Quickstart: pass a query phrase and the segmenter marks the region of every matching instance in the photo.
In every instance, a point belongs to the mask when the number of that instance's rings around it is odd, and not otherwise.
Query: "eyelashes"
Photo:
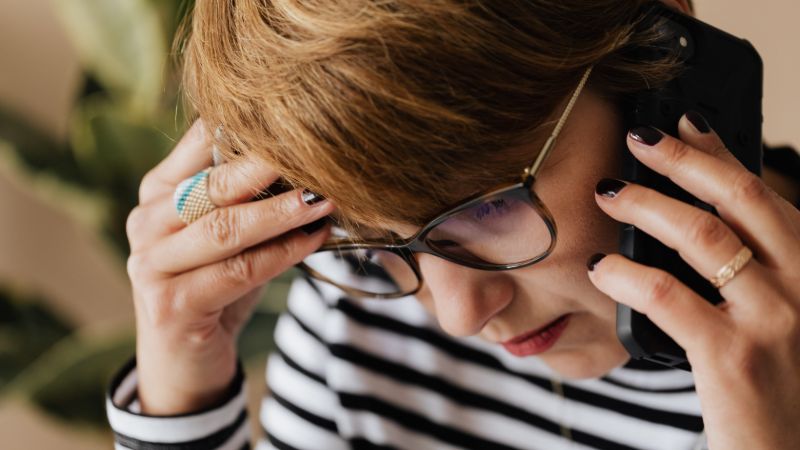
[[[501,213],[505,212],[510,208],[507,202],[503,199],[497,199],[484,203],[477,207],[474,213],[474,217],[478,220],[482,220],[487,217],[495,215],[495,213]]]

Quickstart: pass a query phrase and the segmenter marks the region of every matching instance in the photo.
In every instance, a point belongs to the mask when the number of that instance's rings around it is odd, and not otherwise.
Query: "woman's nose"
[[[514,287],[512,279],[501,272],[482,271],[461,266],[432,255],[421,254],[417,257],[426,287],[432,297],[433,308],[438,321],[443,330],[453,336],[469,336],[478,334],[489,320],[510,304],[514,295]]]

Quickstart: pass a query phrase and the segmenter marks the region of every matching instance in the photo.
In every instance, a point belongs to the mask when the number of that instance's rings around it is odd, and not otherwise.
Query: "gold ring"
[[[749,262],[752,257],[752,251],[747,246],[743,246],[732,259],[718,270],[715,276],[708,280],[718,289],[726,284]]]

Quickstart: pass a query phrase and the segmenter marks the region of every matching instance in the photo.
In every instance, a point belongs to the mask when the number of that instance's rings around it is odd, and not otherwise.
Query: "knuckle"
[[[143,225],[147,223],[146,215],[145,210],[141,205],[136,205],[130,212],[127,217],[126,222],[126,233],[129,238],[134,235],[138,234],[141,229]]]
[[[282,201],[278,202],[278,214],[282,217],[287,219],[293,217],[297,215],[298,205],[298,196],[296,192],[289,195],[285,195]]]
[[[274,221],[290,223],[290,224],[300,219],[301,214],[298,214],[297,201],[296,196],[288,195],[284,194],[276,198],[276,201],[272,204],[270,215],[271,215],[270,219]]]
[[[685,158],[691,151],[692,147],[680,140],[675,139],[677,140],[673,140],[673,144],[667,151],[665,155],[666,160],[670,166],[679,166],[683,162]]]
[[[256,270],[255,260],[246,253],[234,256],[223,261],[221,269],[222,275],[223,278],[233,285],[238,285],[251,283],[254,279]]]
[[[207,182],[208,194],[213,203],[218,205],[226,202],[226,200],[230,197],[229,193],[231,182],[228,172],[220,167],[216,167],[208,173]]]
[[[743,171],[740,175],[735,178],[732,187],[732,194],[735,201],[740,202],[744,201],[747,202],[757,201],[766,197],[768,188],[762,180],[748,171]]]
[[[203,234],[211,243],[222,248],[236,247],[239,243],[241,237],[239,232],[237,216],[231,208],[216,208],[205,216],[203,223]]]
[[[261,275],[262,277],[271,278],[302,259],[298,251],[300,244],[296,238],[284,236],[270,242],[263,252],[256,252],[260,257],[264,258],[265,271]]]
[[[648,304],[664,305],[669,302],[675,292],[676,281],[672,276],[665,272],[657,271],[649,278],[645,292],[645,298]]]
[[[730,152],[724,144],[720,143],[719,144],[713,147],[709,152],[712,156],[721,157],[725,157],[730,155]]]
[[[637,185],[630,185],[622,191],[626,194],[619,199],[622,200],[626,203],[626,207],[633,211],[651,204],[652,200],[651,191],[644,189]]]
[[[156,177],[152,169],[143,176],[139,186],[139,191],[138,193],[140,202],[149,197],[155,183],[155,179]]]
[[[291,262],[295,262],[295,259],[297,259],[300,243],[297,239],[285,238],[279,241],[277,247],[277,252],[278,260],[282,263]]]
[[[729,236],[729,231],[725,225],[721,221],[711,214],[702,212],[696,214],[688,228],[687,236],[688,242],[701,248],[713,248],[725,240]]]
[[[129,277],[132,281],[138,280],[144,277],[144,274],[148,272],[147,259],[140,253],[131,253],[127,260],[126,265],[126,270]]]

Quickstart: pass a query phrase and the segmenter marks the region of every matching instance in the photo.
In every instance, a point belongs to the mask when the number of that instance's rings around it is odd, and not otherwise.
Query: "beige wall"
[[[58,302],[57,307],[78,323],[89,326],[99,322],[130,322],[130,296],[124,272],[111,257],[109,251],[93,237],[58,212],[26,193],[24,184],[12,180],[0,170],[0,278],[39,285]],[[70,100],[79,80],[74,55],[51,13],[49,0],[0,0],[0,101],[14,106],[28,116],[34,118],[53,134],[64,136]],[[787,0],[769,0],[758,2],[739,0],[695,0],[699,17],[729,32],[749,39],[761,53],[765,63],[765,136],[770,144],[790,143],[800,148],[797,104],[800,100],[800,84],[796,80],[800,65],[800,27],[795,23],[800,17],[800,2]],[[52,423],[37,412],[13,402],[0,402],[0,435],[5,449],[60,448],[107,448],[107,442],[95,435]],[[18,442],[9,442],[5,436],[19,436]]]
[[[32,118],[56,136],[63,136],[66,131],[68,113],[73,94],[80,81],[78,62],[65,34],[60,28],[53,13],[50,0],[0,0],[0,102],[5,105],[12,105],[25,116]]]

